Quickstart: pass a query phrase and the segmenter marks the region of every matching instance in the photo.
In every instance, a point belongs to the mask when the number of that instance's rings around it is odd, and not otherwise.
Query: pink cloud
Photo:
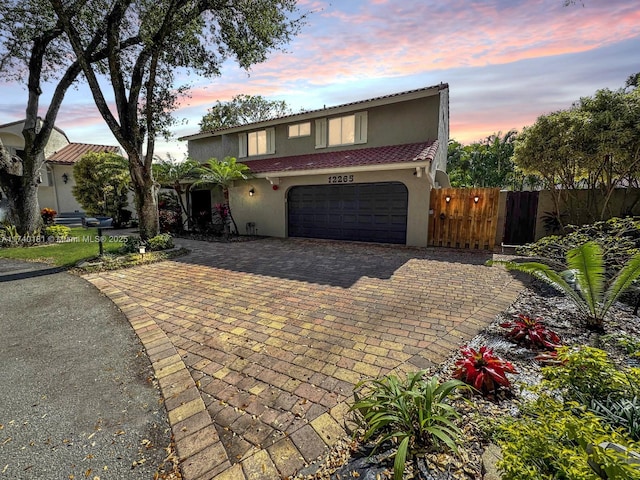
[[[500,8],[499,2],[462,4],[456,8],[436,10],[430,3],[414,0],[399,4],[395,2],[370,2],[354,13],[329,7],[321,17],[310,16],[310,29],[295,40],[288,49],[294,53],[273,55],[265,64],[254,66],[253,78],[267,78],[274,82],[291,83],[304,80],[317,85],[363,77],[395,77],[420,73],[427,70],[502,64],[532,58],[581,52],[610,44],[640,35],[640,7],[625,5],[620,2],[610,2],[605,6],[564,8],[555,0],[520,3]]]

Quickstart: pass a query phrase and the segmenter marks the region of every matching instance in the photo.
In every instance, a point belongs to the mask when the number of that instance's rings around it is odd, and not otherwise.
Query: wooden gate
[[[483,188],[459,189],[453,188],[431,189],[430,217],[428,237],[430,246],[470,249],[492,250],[495,244],[499,197],[499,189]]]

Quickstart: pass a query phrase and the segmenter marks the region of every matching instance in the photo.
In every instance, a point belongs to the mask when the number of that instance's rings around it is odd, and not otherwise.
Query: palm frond
[[[569,268],[575,276],[576,287],[585,301],[591,317],[597,317],[597,311],[599,306],[603,300],[605,281],[605,270],[602,249],[596,242],[588,242],[571,250],[567,254],[567,262]]]
[[[492,265],[497,264],[502,265],[509,270],[521,271],[545,282],[571,298],[584,313],[589,314],[585,309],[583,300],[569,283],[559,274],[547,265],[537,262],[528,262],[518,263],[510,261],[491,260],[486,263]]]
[[[640,252],[632,257],[629,261],[616,276],[613,280],[606,293],[605,298],[606,299],[602,308],[605,314],[622,293],[629,289],[634,281],[640,277]]]

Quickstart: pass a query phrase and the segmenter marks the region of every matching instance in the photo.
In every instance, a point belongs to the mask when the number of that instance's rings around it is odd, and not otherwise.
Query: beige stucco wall
[[[254,179],[244,182],[237,182],[236,186],[230,189],[230,202],[233,214],[238,226],[240,233],[244,233],[247,221],[256,223],[257,234],[276,237],[287,237],[287,207],[286,200],[288,191],[291,187],[303,185],[321,185],[328,184],[328,175],[316,175],[289,177],[281,177],[277,190],[273,190],[272,186],[266,179]],[[428,212],[429,208],[430,192],[429,182],[426,176],[419,178],[413,175],[414,170],[354,172],[355,183],[364,183],[398,181],[406,185],[408,194],[407,245],[414,246],[427,246]],[[249,195],[249,190],[253,187],[255,191],[254,197]]]
[[[72,194],[72,188],[75,184],[73,173],[73,166],[69,165],[51,165],[53,173],[53,179],[55,187],[55,200],[57,204],[56,210],[60,213],[81,212],[83,209]],[[65,184],[62,177],[65,172],[68,176],[68,182]],[[39,199],[44,199],[40,194],[40,190],[45,191],[51,188],[39,188]],[[49,206],[43,204],[41,200],[41,207]]]
[[[45,158],[48,158],[56,152],[60,150],[64,147],[70,143],[65,135],[58,130],[53,129],[49,139],[44,150]]]
[[[24,122],[19,122],[2,128],[0,131],[0,137],[5,145],[20,149],[24,149],[24,139],[22,135],[22,131],[24,126]],[[50,137],[45,147],[44,154],[47,157],[70,143],[68,139],[64,133],[54,128],[51,133]]]
[[[284,156],[289,156],[356,149],[431,141],[439,138],[446,145],[448,141],[448,113],[446,113],[447,125],[439,127],[439,119],[441,103],[448,106],[447,92],[443,90],[444,97],[437,95],[370,108],[366,108],[330,115],[320,113],[311,120],[292,119],[292,121],[275,126],[275,154],[246,157],[238,159],[250,166],[251,160]],[[315,118],[332,118],[363,111],[367,111],[367,144],[359,144],[320,148],[315,149]],[[188,141],[189,157],[202,162],[212,157],[221,159],[227,156],[238,157],[238,133],[231,134]],[[311,122],[311,135],[297,138],[288,138],[288,126],[305,121]],[[446,166],[446,147],[435,162],[441,166]],[[265,127],[253,130],[261,130]]]

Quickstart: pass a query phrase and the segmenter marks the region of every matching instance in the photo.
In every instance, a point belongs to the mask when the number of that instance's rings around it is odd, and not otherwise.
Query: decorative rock
[[[497,469],[496,464],[498,460],[502,459],[502,455],[500,447],[492,443],[490,443],[486,448],[482,455],[483,471],[484,471],[483,480],[500,480],[501,477]]]

